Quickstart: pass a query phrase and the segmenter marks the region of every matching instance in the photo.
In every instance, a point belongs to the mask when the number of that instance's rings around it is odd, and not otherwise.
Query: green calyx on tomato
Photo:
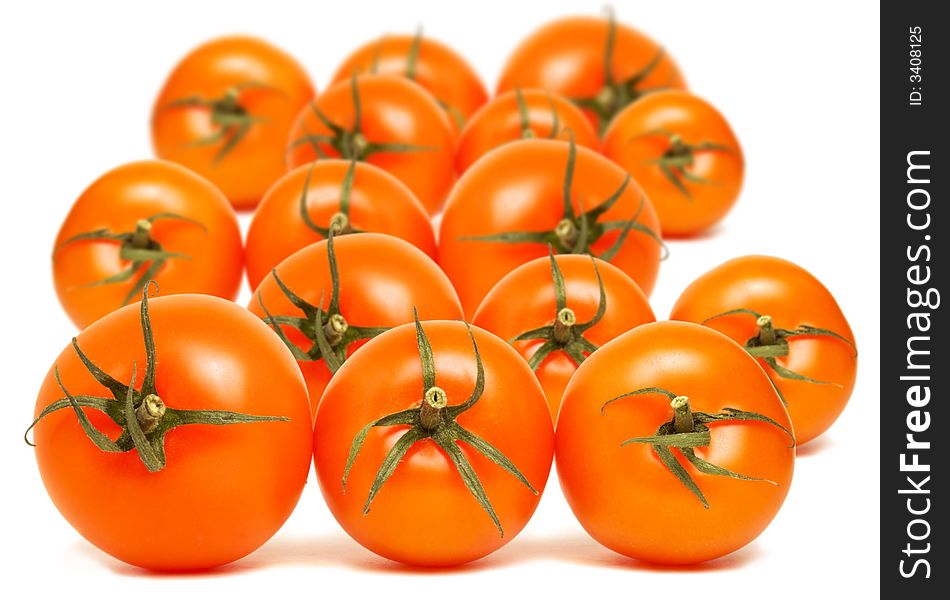
[[[85,395],[73,396],[61,381],[58,368],[54,367],[55,378],[65,397],[47,406],[32,423],[24,435],[26,443],[33,445],[28,438],[29,432],[42,420],[53,412],[68,408],[73,409],[84,432],[97,447],[104,452],[121,453],[136,450],[140,459],[149,472],[158,472],[166,466],[164,443],[166,434],[174,428],[189,425],[227,425],[258,422],[289,421],[288,417],[259,416],[229,411],[213,410],[183,410],[169,407],[157,393],[155,380],[156,352],[148,309],[148,287],[156,283],[149,280],[143,288],[140,316],[146,356],[146,369],[140,391],[135,389],[136,367],[134,363],[131,381],[127,386],[102,370],[80,349],[77,338],[72,338],[72,345],[78,357],[94,379],[111,392],[112,398]],[[95,409],[103,413],[122,429],[122,433],[114,440],[95,427],[84,412],[83,407]]]
[[[584,211],[582,199],[578,198],[580,212],[575,211],[571,199],[576,158],[576,145],[572,133],[569,139],[569,149],[562,194],[563,210],[562,217],[553,230],[541,231],[521,231],[505,232],[480,236],[464,236],[460,240],[511,244],[530,243],[545,244],[554,248],[560,254],[588,254],[609,262],[618,253],[631,231],[639,231],[649,236],[662,247],[666,258],[666,247],[657,233],[637,221],[644,207],[645,199],[642,195],[637,209],[630,219],[625,221],[597,221],[620,199],[632,179],[628,174],[614,193],[594,208]],[[593,254],[591,247],[606,233],[619,230],[620,234],[610,247],[599,255]]]
[[[661,135],[667,138],[670,144],[669,148],[658,158],[647,159],[645,162],[656,165],[666,177],[687,200],[692,200],[691,193],[686,186],[686,182],[697,184],[716,185],[714,181],[697,176],[688,170],[694,163],[696,152],[718,152],[735,153],[734,149],[724,145],[708,141],[704,141],[693,144],[686,143],[681,136],[666,129],[656,129],[644,133],[634,138]]]
[[[119,242],[119,259],[132,262],[129,267],[104,279],[89,283],[85,287],[124,283],[130,280],[144,267],[141,275],[137,278],[120,306],[127,304],[145,288],[147,282],[153,279],[159,273],[166,262],[172,259],[190,260],[189,255],[165,251],[157,241],[151,238],[151,232],[154,222],[160,220],[175,220],[199,226],[207,233],[207,228],[201,222],[178,214],[165,212],[155,214],[137,221],[135,231],[117,233],[102,229],[81,233],[68,238],[54,250],[53,259],[55,260],[56,252],[64,246],[82,241],[96,241]]]
[[[568,307],[563,276],[552,251],[549,247],[552,276],[555,292],[555,317],[552,324],[524,332],[513,338],[509,342],[533,340],[545,340],[528,360],[529,366],[535,371],[548,355],[556,351],[564,351],[578,367],[586,358],[585,353],[593,353],[598,347],[584,337],[584,333],[598,323],[606,311],[606,294],[599,270],[592,256],[591,260],[597,279],[600,293],[598,308],[593,318],[583,323],[578,323],[574,311]]]
[[[331,373],[336,373],[346,358],[348,346],[355,341],[374,337],[389,329],[388,327],[366,327],[349,324],[341,313],[339,305],[339,273],[335,255],[333,239],[334,235],[331,228],[327,237],[327,251],[331,282],[331,295],[328,309],[322,310],[323,297],[317,307],[311,304],[289,289],[279,277],[276,268],[271,271],[277,285],[290,302],[304,313],[304,317],[294,316],[274,316],[268,310],[258,289],[258,301],[265,315],[263,320],[270,325],[293,354],[298,361],[317,361],[322,359]],[[304,351],[288,338],[281,326],[289,326],[295,328],[311,341],[311,347]]]
[[[802,324],[794,329],[775,328],[771,317],[749,309],[740,308],[714,315],[704,320],[703,324],[718,318],[735,315],[748,315],[756,318],[758,333],[745,342],[743,347],[753,356],[762,360],[770,370],[781,378],[802,381],[814,384],[841,386],[840,384],[814,379],[796,372],[778,363],[777,359],[788,356],[789,352],[788,340],[799,337],[826,337],[836,339],[849,345],[857,353],[855,346],[852,341],[833,331]],[[773,382],[773,386],[784,404],[788,404],[783,394]]]
[[[352,226],[349,215],[351,198],[355,173],[356,160],[351,160],[350,165],[345,175],[341,186],[340,199],[340,209],[331,218],[327,227],[322,227],[316,224],[310,217],[307,205],[307,197],[313,170],[317,161],[313,161],[310,166],[302,189],[299,204],[299,208],[301,219],[308,228],[325,238],[329,238],[332,232],[335,236],[363,232]]]
[[[795,446],[795,438],[791,431],[772,419],[759,413],[743,411],[728,407],[715,414],[692,412],[687,396],[680,396],[666,389],[655,387],[648,387],[625,393],[606,401],[601,408],[601,414],[605,414],[605,408],[611,403],[630,396],[655,394],[667,396],[674,413],[673,420],[661,424],[653,436],[632,438],[622,442],[621,447],[636,443],[649,444],[665,467],[691,492],[700,500],[704,507],[708,509],[710,505],[692,477],[674,455],[672,449],[677,449],[700,473],[750,481],[761,481],[778,485],[770,480],[739,474],[706,461],[696,455],[693,448],[709,446],[712,437],[707,424],[722,421],[752,421],[764,423],[777,427],[789,436],[791,443],[790,448]]]
[[[432,347],[414,308],[414,321],[423,377],[422,401],[419,406],[384,416],[365,425],[355,436],[351,445],[341,484],[345,492],[347,477],[371,428],[404,425],[411,426],[394,444],[380,465],[363,509],[364,514],[368,514],[372,502],[410,448],[421,440],[430,439],[441,448],[452,462],[466,486],[494,523],[502,538],[505,532],[476,472],[457,443],[461,441],[515,477],[536,496],[537,491],[511,460],[488,442],[457,423],[456,418],[473,407],[481,397],[485,384],[485,371],[474,335],[467,324],[474,351],[477,372],[474,390],[464,403],[449,406],[446,392],[436,385],[436,374]]]
[[[309,145],[318,158],[329,158],[322,145],[327,145],[343,158],[349,160],[364,161],[374,154],[383,152],[393,153],[427,152],[436,150],[436,148],[395,142],[380,142],[369,140],[362,131],[362,110],[356,72],[351,78],[351,89],[354,114],[352,129],[348,129],[328,118],[313,100],[309,105],[311,110],[321,123],[331,131],[331,135],[318,135],[307,132],[292,143],[292,147]]]
[[[521,139],[531,139],[536,137],[535,133],[531,128],[528,108],[521,90],[520,86],[515,88],[515,94],[518,106],[521,131],[520,135]],[[556,139],[560,132],[560,117],[555,105],[553,98],[549,92],[548,97],[551,110],[552,121],[551,130],[547,138],[550,139]]]

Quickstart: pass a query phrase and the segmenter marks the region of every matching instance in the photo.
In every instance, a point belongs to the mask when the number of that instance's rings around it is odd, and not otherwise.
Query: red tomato
[[[308,476],[312,436],[305,385],[291,354],[264,324],[234,303],[209,296],[188,294],[163,297],[113,312],[81,332],[56,360],[39,391],[33,435],[38,466],[50,498],[69,523],[88,541],[119,560],[148,569],[182,571],[212,568],[241,558],[271,538],[294,509]]]
[[[167,79],[153,109],[152,138],[155,151],[159,157],[178,162],[210,180],[219,187],[236,208],[253,208],[264,193],[285,171],[283,154],[287,138],[295,118],[315,93],[305,70],[288,54],[264,41],[246,36],[230,36],[213,40],[195,49],[178,64]]]
[[[632,279],[616,267],[598,259],[577,254],[535,259],[513,270],[496,284],[481,303],[473,318],[473,323],[509,341],[534,370],[544,390],[552,415],[556,419],[564,390],[577,367],[598,347],[632,328],[656,320],[647,298]]]
[[[358,232],[378,232],[398,237],[414,245],[434,259],[436,254],[434,232],[426,210],[403,183],[388,173],[370,164],[335,160],[320,160],[292,171],[274,185],[265,195],[249,227],[246,246],[248,279],[253,289],[281,261],[303,247],[327,237],[329,228],[333,227],[335,235]]]
[[[236,215],[225,197],[205,179],[171,162],[151,160],[126,164],[109,171],[90,185],[74,203],[56,238],[53,254],[53,279],[60,302],[72,321],[81,329],[114,310],[139,299],[147,280],[157,280],[164,294],[201,293],[232,299],[238,294],[243,266],[243,249]]]
[[[514,538],[533,514],[549,473],[553,450],[553,425],[538,382],[517,353],[501,340],[487,332],[455,321],[415,322],[392,329],[369,342],[340,369],[327,388],[315,418],[314,461],[322,492],[335,518],[354,539],[373,552],[396,561],[423,566],[455,566],[487,555]]]

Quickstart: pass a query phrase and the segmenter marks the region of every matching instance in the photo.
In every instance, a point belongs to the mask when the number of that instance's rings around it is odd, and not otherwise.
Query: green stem
[[[142,402],[136,410],[135,414],[143,433],[147,434],[152,432],[158,426],[166,412],[166,406],[159,396],[155,394],[149,394],[143,398]]]
[[[761,346],[770,346],[777,343],[777,337],[773,326],[772,317],[768,315],[762,315],[756,319],[756,324],[759,329],[758,338]]]
[[[562,248],[568,249],[573,248],[577,241],[579,234],[577,226],[572,219],[564,218],[558,224],[555,229],[555,234]]]
[[[330,316],[324,326],[324,330],[327,341],[331,347],[337,346],[343,338],[349,327],[345,318],[340,313],[335,313]]]
[[[573,332],[573,327],[576,323],[576,315],[572,309],[566,307],[559,310],[553,327],[553,336],[556,341],[562,344],[566,343],[571,339]]]
[[[343,235],[352,233],[353,229],[349,217],[345,214],[341,212],[337,212],[330,218],[329,227],[333,232],[334,235]]]
[[[139,219],[136,223],[136,228],[132,236],[130,243],[131,247],[138,249],[148,249],[151,241],[150,234],[152,227],[151,221],[144,219]]]
[[[442,423],[442,410],[447,405],[448,401],[446,393],[440,387],[434,386],[426,391],[423,401],[420,407],[419,419],[422,426],[426,431],[435,431]]]
[[[674,410],[674,430],[678,433],[691,433],[695,431],[695,424],[688,397],[686,396],[677,396],[671,400],[670,405]]]

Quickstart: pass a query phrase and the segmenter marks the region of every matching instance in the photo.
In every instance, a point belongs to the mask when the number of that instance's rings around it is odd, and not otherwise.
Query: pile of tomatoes
[[[396,561],[425,566],[456,565],[485,556],[512,539],[533,515],[555,459],[562,491],[582,526],[600,543],[630,558],[687,565],[724,556],[756,538],[781,508],[791,481],[796,447],[822,434],[842,411],[854,385],[857,353],[849,326],[829,291],[803,268],[775,257],[736,257],[699,278],[682,293],[668,321],[657,322],[649,302],[668,237],[691,237],[720,221],[738,197],[743,177],[743,151],[725,119],[711,104],[690,92],[672,56],[651,39],[609,16],[558,19],[536,31],[511,53],[492,98],[467,61],[443,44],[421,34],[381,37],[352,52],[319,95],[297,61],[267,42],[248,37],[219,38],[194,49],[171,71],[152,110],[152,138],[157,159],[122,165],[99,178],[76,200],[54,243],[53,274],[59,301],[81,331],[58,357],[42,385],[29,435],[47,491],[61,513],[89,541],[122,561],[157,570],[201,570],[239,559],[270,539],[295,508],[313,461],[324,498],[341,526],[365,548]],[[245,273],[254,294],[247,308],[233,304]],[[255,210],[243,241],[235,211]]]

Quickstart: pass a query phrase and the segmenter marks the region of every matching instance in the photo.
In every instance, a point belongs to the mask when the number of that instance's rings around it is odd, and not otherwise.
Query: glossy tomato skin
[[[521,42],[510,56],[496,85],[496,95],[519,87],[547,89],[568,98],[594,98],[606,84],[604,65],[608,30],[608,19],[582,16],[558,19],[541,27]],[[663,50],[657,43],[633,28],[617,22],[611,71],[615,82],[624,81],[644,69]],[[676,64],[665,52],[654,69],[640,82],[639,89],[643,91],[659,88],[685,89],[686,83]],[[595,129],[605,126],[591,110],[584,110]]]
[[[420,250],[397,238],[383,234],[363,233],[334,238],[334,248],[339,274],[339,311],[351,325],[369,327],[392,327],[413,321],[413,306],[423,319],[459,319],[463,316],[460,303],[451,283],[434,262]],[[327,254],[327,240],[306,247],[281,262],[276,268],[279,278],[296,294],[314,306],[321,305],[325,310],[329,306],[332,285]],[[256,289],[247,309],[262,319],[266,316],[259,301],[259,293],[271,315],[303,315],[290,302],[279,288],[272,274],[268,274]],[[298,362],[307,383],[312,408],[314,412],[332,375],[323,360]],[[310,342],[297,330],[286,326],[284,330],[290,340],[305,350],[310,347]],[[354,342],[349,349],[350,355],[365,342]]]
[[[533,514],[549,474],[553,452],[553,426],[541,389],[529,368],[505,342],[480,328],[472,327],[485,370],[485,391],[474,407],[459,416],[456,422],[493,445],[510,459],[539,493],[535,495],[510,474],[463,444],[459,444],[482,483],[504,529],[504,538],[465,486],[453,464],[431,439],[421,440],[410,449],[376,497],[368,514],[363,515],[363,506],[382,459],[405,430],[404,426],[372,429],[349,474],[345,495],[341,482],[351,442],[360,428],[383,415],[420,405],[423,383],[414,325],[408,323],[378,336],[347,361],[329,384],[316,416],[314,438],[314,461],[321,489],[334,517],[357,542],[383,557],[409,564],[430,567],[455,566],[486,556],[515,537]],[[437,385],[446,392],[450,406],[466,401],[475,386],[476,370],[472,345],[467,329],[461,322],[429,321],[422,323],[434,351]]]
[[[414,75],[411,79],[432,94],[443,107],[456,132],[488,99],[488,92],[478,75],[465,58],[441,42],[428,37],[422,37],[419,41]],[[349,80],[353,74],[376,73],[408,77],[409,59],[415,36],[405,35],[386,35],[364,45],[347,57],[337,70],[331,81],[335,83]]]
[[[149,473],[134,450],[115,454],[102,452],[86,437],[71,409],[59,410],[46,417],[34,429],[36,458],[45,487],[58,510],[88,541],[119,560],[148,569],[174,571],[206,569],[237,560],[266,542],[280,527],[294,509],[306,481],[311,453],[311,430],[305,385],[291,354],[265,324],[231,302],[208,296],[185,294],[151,299],[148,304],[156,350],[156,391],[170,408],[227,410],[256,415],[289,417],[290,422],[266,422],[219,426],[191,425],[172,429],[165,438],[167,465],[158,473]],[[96,365],[127,385],[137,364],[137,383],[142,381],[146,360],[137,304],[111,313],[77,335],[80,347]],[[72,395],[110,396],[90,375],[70,346],[55,361],[64,385]],[[64,395],[56,384],[52,367],[39,391],[35,414]],[[93,424],[114,439],[120,428],[96,409],[84,409]]]
[[[300,196],[310,172],[310,181],[307,194],[308,215],[315,224],[326,229],[334,214],[340,211],[341,192],[350,163],[346,161],[326,159],[312,165],[302,165],[281,178],[265,195],[255,213],[248,230],[246,250],[248,279],[252,289],[256,288],[264,277],[284,259],[300,249],[324,238],[305,224],[300,213]],[[434,232],[426,210],[403,183],[385,171],[368,163],[355,163],[348,219],[354,229],[364,232],[375,232],[389,234],[409,242],[434,259],[436,255]]]
[[[802,267],[780,258],[754,255],[730,260],[706,273],[690,284],[677,301],[670,315],[671,319],[700,323],[714,315],[738,308],[745,308],[772,316],[775,327],[789,329],[805,325],[831,330],[855,343],[854,335],[836,300],[822,283]],[[783,378],[766,369],[788,403],[788,411],[794,424],[798,443],[807,443],[825,432],[842,413],[853,391],[857,370],[857,351],[844,341],[825,337],[801,337],[788,339],[789,355],[776,360],[788,369],[829,384],[818,384]],[[756,319],[746,314],[709,320],[704,325],[723,333],[741,345],[757,334]]]
[[[631,104],[615,117],[604,136],[603,152],[609,158],[627,170],[638,182],[649,196],[659,216],[664,235],[672,237],[692,236],[718,223],[731,210],[740,193],[744,174],[744,160],[739,142],[728,123],[718,110],[706,101],[687,92],[670,90],[653,93]],[[692,175],[709,183],[695,183],[678,177],[690,196],[685,195],[663,172],[655,160],[662,158],[671,146],[668,135],[652,133],[661,130],[680,136],[687,144],[713,143],[730,149],[697,151],[693,155],[693,164],[686,169]]]
[[[518,267],[499,281],[483,300],[475,314],[472,322],[505,340],[510,340],[527,331],[551,324],[557,311],[550,258],[538,258]],[[646,297],[633,280],[613,265],[597,260],[597,267],[603,282],[607,303],[604,315],[593,327],[584,333],[585,338],[598,347],[630,329],[656,319]],[[578,323],[584,323],[595,317],[600,300],[600,291],[591,258],[579,255],[560,255],[555,258],[563,276],[568,307],[574,312]],[[544,390],[552,416],[556,419],[564,391],[577,366],[563,351],[555,351],[543,360],[535,372]],[[536,352],[543,340],[515,341],[514,347],[526,361]]]
[[[652,563],[692,564],[721,557],[746,545],[764,530],[781,507],[791,483],[795,454],[788,435],[778,428],[761,422],[729,421],[710,424],[711,444],[695,450],[698,457],[740,474],[768,479],[778,484],[702,474],[681,457],[677,457],[709,501],[708,510],[663,464],[649,445],[636,443],[621,447],[622,442],[634,437],[650,436],[674,415],[668,398],[659,394],[626,397],[600,410],[605,402],[623,393],[654,386],[687,396],[694,412],[716,413],[726,407],[762,414],[791,429],[788,417],[762,368],[742,348],[715,331],[689,323],[662,322],[640,326],[603,346],[580,366],[565,391],[556,434],[556,457],[559,481],[574,514],[592,537],[615,552]]]
[[[522,139],[523,125],[516,92],[510,91],[495,97],[471,118],[460,135],[456,152],[456,167],[459,174],[463,173],[479,158],[493,149],[506,143]],[[521,91],[528,117],[527,121],[534,137],[543,138],[551,137],[557,115],[558,130],[554,132],[556,138],[566,139],[569,131],[578,145],[598,151],[601,140],[581,110],[564,97],[543,90],[527,89]]]
[[[432,215],[439,210],[455,179],[453,164],[455,143],[455,134],[448,118],[433,97],[418,85],[404,78],[390,75],[364,75],[357,78],[361,107],[361,131],[369,142],[409,144],[420,149],[401,152],[375,152],[366,161],[391,173],[408,186]],[[305,135],[332,135],[331,131],[316,115],[312,107],[308,106],[301,111],[291,132],[286,163],[292,168],[319,158],[310,144],[298,143]],[[351,130],[356,124],[351,82],[343,81],[332,86],[314,100],[316,105],[333,123]],[[330,157],[339,156],[333,148],[325,145],[324,152]]]
[[[202,225],[175,220],[156,220],[149,235],[166,251],[181,253],[189,257],[169,259],[154,277],[164,295],[184,293],[203,293],[229,299],[235,298],[239,290],[243,268],[243,247],[236,215],[225,197],[210,182],[178,165],[167,161],[150,160],[125,164],[106,173],[90,185],[74,203],[55,240],[52,265],[54,283],[61,305],[77,327],[83,328],[104,315],[120,307],[146,266],[127,282],[93,286],[89,285],[127,269],[131,263],[120,258],[118,241],[86,240],[64,243],[77,234],[104,229],[117,233],[135,231],[137,221],[161,213],[175,213],[194,220]]]
[[[294,58],[263,40],[246,36],[229,36],[212,40],[195,49],[179,62],[166,81],[155,103],[152,119],[152,139],[155,152],[159,157],[180,163],[212,181],[229,199],[236,208],[252,209],[267,189],[285,172],[284,157],[287,136],[298,113],[314,95],[315,91],[305,70]],[[239,94],[239,103],[249,114],[260,119],[250,127],[245,136],[223,157],[216,159],[223,143],[205,144],[195,143],[219,131],[219,126],[212,122],[210,109],[202,106],[169,106],[174,102],[196,97],[212,100],[223,97],[231,87],[246,86]]]
[[[503,243],[461,239],[470,236],[480,236],[509,231],[553,231],[563,216],[563,185],[569,150],[568,143],[551,140],[523,140],[505,145],[486,155],[471,167],[457,183],[447,203],[440,227],[438,256],[440,265],[454,283],[467,315],[472,315],[484,297],[501,278],[516,267],[530,260],[547,255],[548,249],[543,243]],[[586,148],[577,148],[572,194],[574,210],[579,213],[579,197],[586,211],[598,205],[618,190],[628,176],[622,169],[602,156]],[[610,262],[625,272],[649,295],[656,281],[662,249],[656,240],[642,232],[631,231],[620,250]],[[637,222],[659,234],[659,222],[649,200],[632,179],[619,200],[601,217],[600,221],[623,221],[632,219],[643,201],[643,207]],[[616,230],[603,235],[591,248],[597,255],[608,249],[621,233]]]

